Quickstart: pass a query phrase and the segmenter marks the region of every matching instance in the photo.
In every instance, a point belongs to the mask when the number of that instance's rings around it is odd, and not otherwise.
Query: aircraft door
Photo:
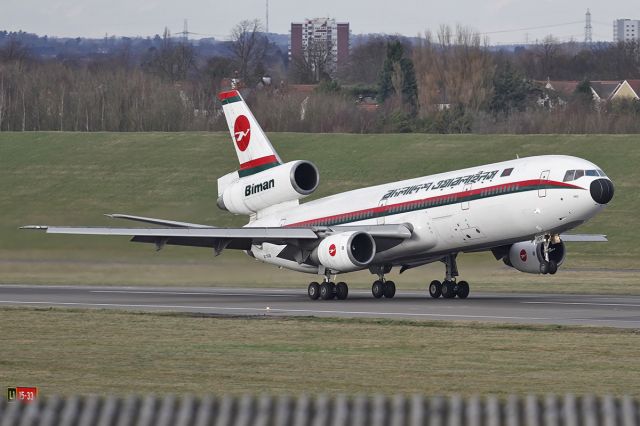
[[[387,216],[382,215],[377,217],[377,224],[380,225],[385,224],[385,217]],[[385,200],[381,200],[378,207],[383,207],[387,205],[388,201],[388,199],[383,199]]]
[[[548,181],[550,172],[549,170],[546,170],[541,173],[540,178],[540,185],[546,185]],[[546,188],[543,187],[538,190],[538,194],[539,198],[546,197]]]
[[[466,201],[461,202],[461,206],[462,210],[468,210],[469,208],[469,202],[468,200]],[[467,196],[466,193],[471,190],[472,184],[466,184],[464,187],[464,192],[463,196]]]

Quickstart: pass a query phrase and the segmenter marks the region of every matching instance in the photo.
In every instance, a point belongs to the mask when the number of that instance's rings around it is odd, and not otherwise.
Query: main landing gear
[[[390,271],[392,267],[384,265],[373,269],[370,271],[378,275],[378,280],[374,281],[371,288],[374,298],[379,299],[384,297],[390,299],[394,297],[396,292],[396,287],[394,281],[389,281],[384,278],[384,275]]]
[[[446,269],[446,275],[445,279],[442,283],[437,280],[431,282],[428,289],[431,297],[436,298],[442,297],[448,299],[457,298],[464,299],[468,297],[470,291],[469,284],[465,281],[456,282],[456,278],[459,274],[457,269],[456,258],[457,254],[452,255],[449,255],[442,259],[442,262],[445,263]]]
[[[348,296],[348,285],[344,282],[335,283],[330,281],[328,275],[322,284],[315,282],[311,282],[308,287],[308,295],[311,300],[315,300],[319,299],[324,300],[331,300],[335,298],[339,300],[345,300]]]

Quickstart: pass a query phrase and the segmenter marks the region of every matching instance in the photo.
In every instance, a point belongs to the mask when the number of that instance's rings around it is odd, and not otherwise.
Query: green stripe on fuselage
[[[227,98],[221,101],[222,105],[224,105],[240,101],[242,99],[238,96],[234,96],[234,97]]]
[[[428,209],[494,197],[509,194],[547,189],[564,189],[551,184],[542,184],[523,187],[513,187],[513,184],[505,184],[506,187],[512,186],[511,188],[495,189],[478,194],[463,197],[449,196],[443,195],[441,199],[431,199],[420,201],[411,202],[407,205],[398,205],[390,204],[381,212],[367,211],[359,213],[347,213],[342,217],[330,219],[319,219],[310,223],[306,223],[305,226],[328,226],[337,225],[405,213],[420,210]]]

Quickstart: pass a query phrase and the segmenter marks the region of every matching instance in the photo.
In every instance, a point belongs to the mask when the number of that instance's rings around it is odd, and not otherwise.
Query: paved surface
[[[156,311],[177,311],[229,315],[248,315],[393,318],[420,320],[477,321],[508,323],[551,324],[603,326],[640,329],[640,296],[472,293],[468,299],[432,299],[424,293],[398,291],[394,299],[374,299],[368,291],[351,291],[346,301],[310,301],[306,294],[306,288],[293,290],[232,288],[203,288],[46,286],[0,285],[0,306],[41,306]]]

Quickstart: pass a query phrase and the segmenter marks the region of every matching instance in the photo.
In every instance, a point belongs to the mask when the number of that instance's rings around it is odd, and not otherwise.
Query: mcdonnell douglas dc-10
[[[457,280],[456,258],[459,253],[491,251],[495,258],[522,272],[537,274],[555,274],[566,257],[565,241],[606,241],[605,235],[571,235],[563,233],[584,223],[602,210],[614,195],[613,183],[598,166],[584,159],[553,155],[529,157],[354,190],[300,204],[299,200],[313,193],[319,185],[319,171],[309,160],[283,163],[238,91],[232,90],[219,95],[240,165],[239,169],[218,179],[218,207],[231,213],[249,216],[249,223],[243,228],[222,228],[198,224],[119,214],[109,216],[162,226],[154,228],[125,228],[34,226],[25,227],[60,234],[116,235],[131,236],[134,242],[154,243],[159,250],[166,244],[214,248],[216,256],[226,249],[244,250],[246,254],[263,262],[288,269],[322,276],[323,280],[307,285],[310,299],[347,299],[348,287],[344,282],[333,283],[338,274],[367,269],[378,277],[372,284],[372,296],[390,298],[396,294],[395,284],[384,277],[395,267],[405,270],[438,261],[444,262],[446,273],[443,281],[433,280],[428,287],[431,297],[466,298],[469,294],[469,283]]]

